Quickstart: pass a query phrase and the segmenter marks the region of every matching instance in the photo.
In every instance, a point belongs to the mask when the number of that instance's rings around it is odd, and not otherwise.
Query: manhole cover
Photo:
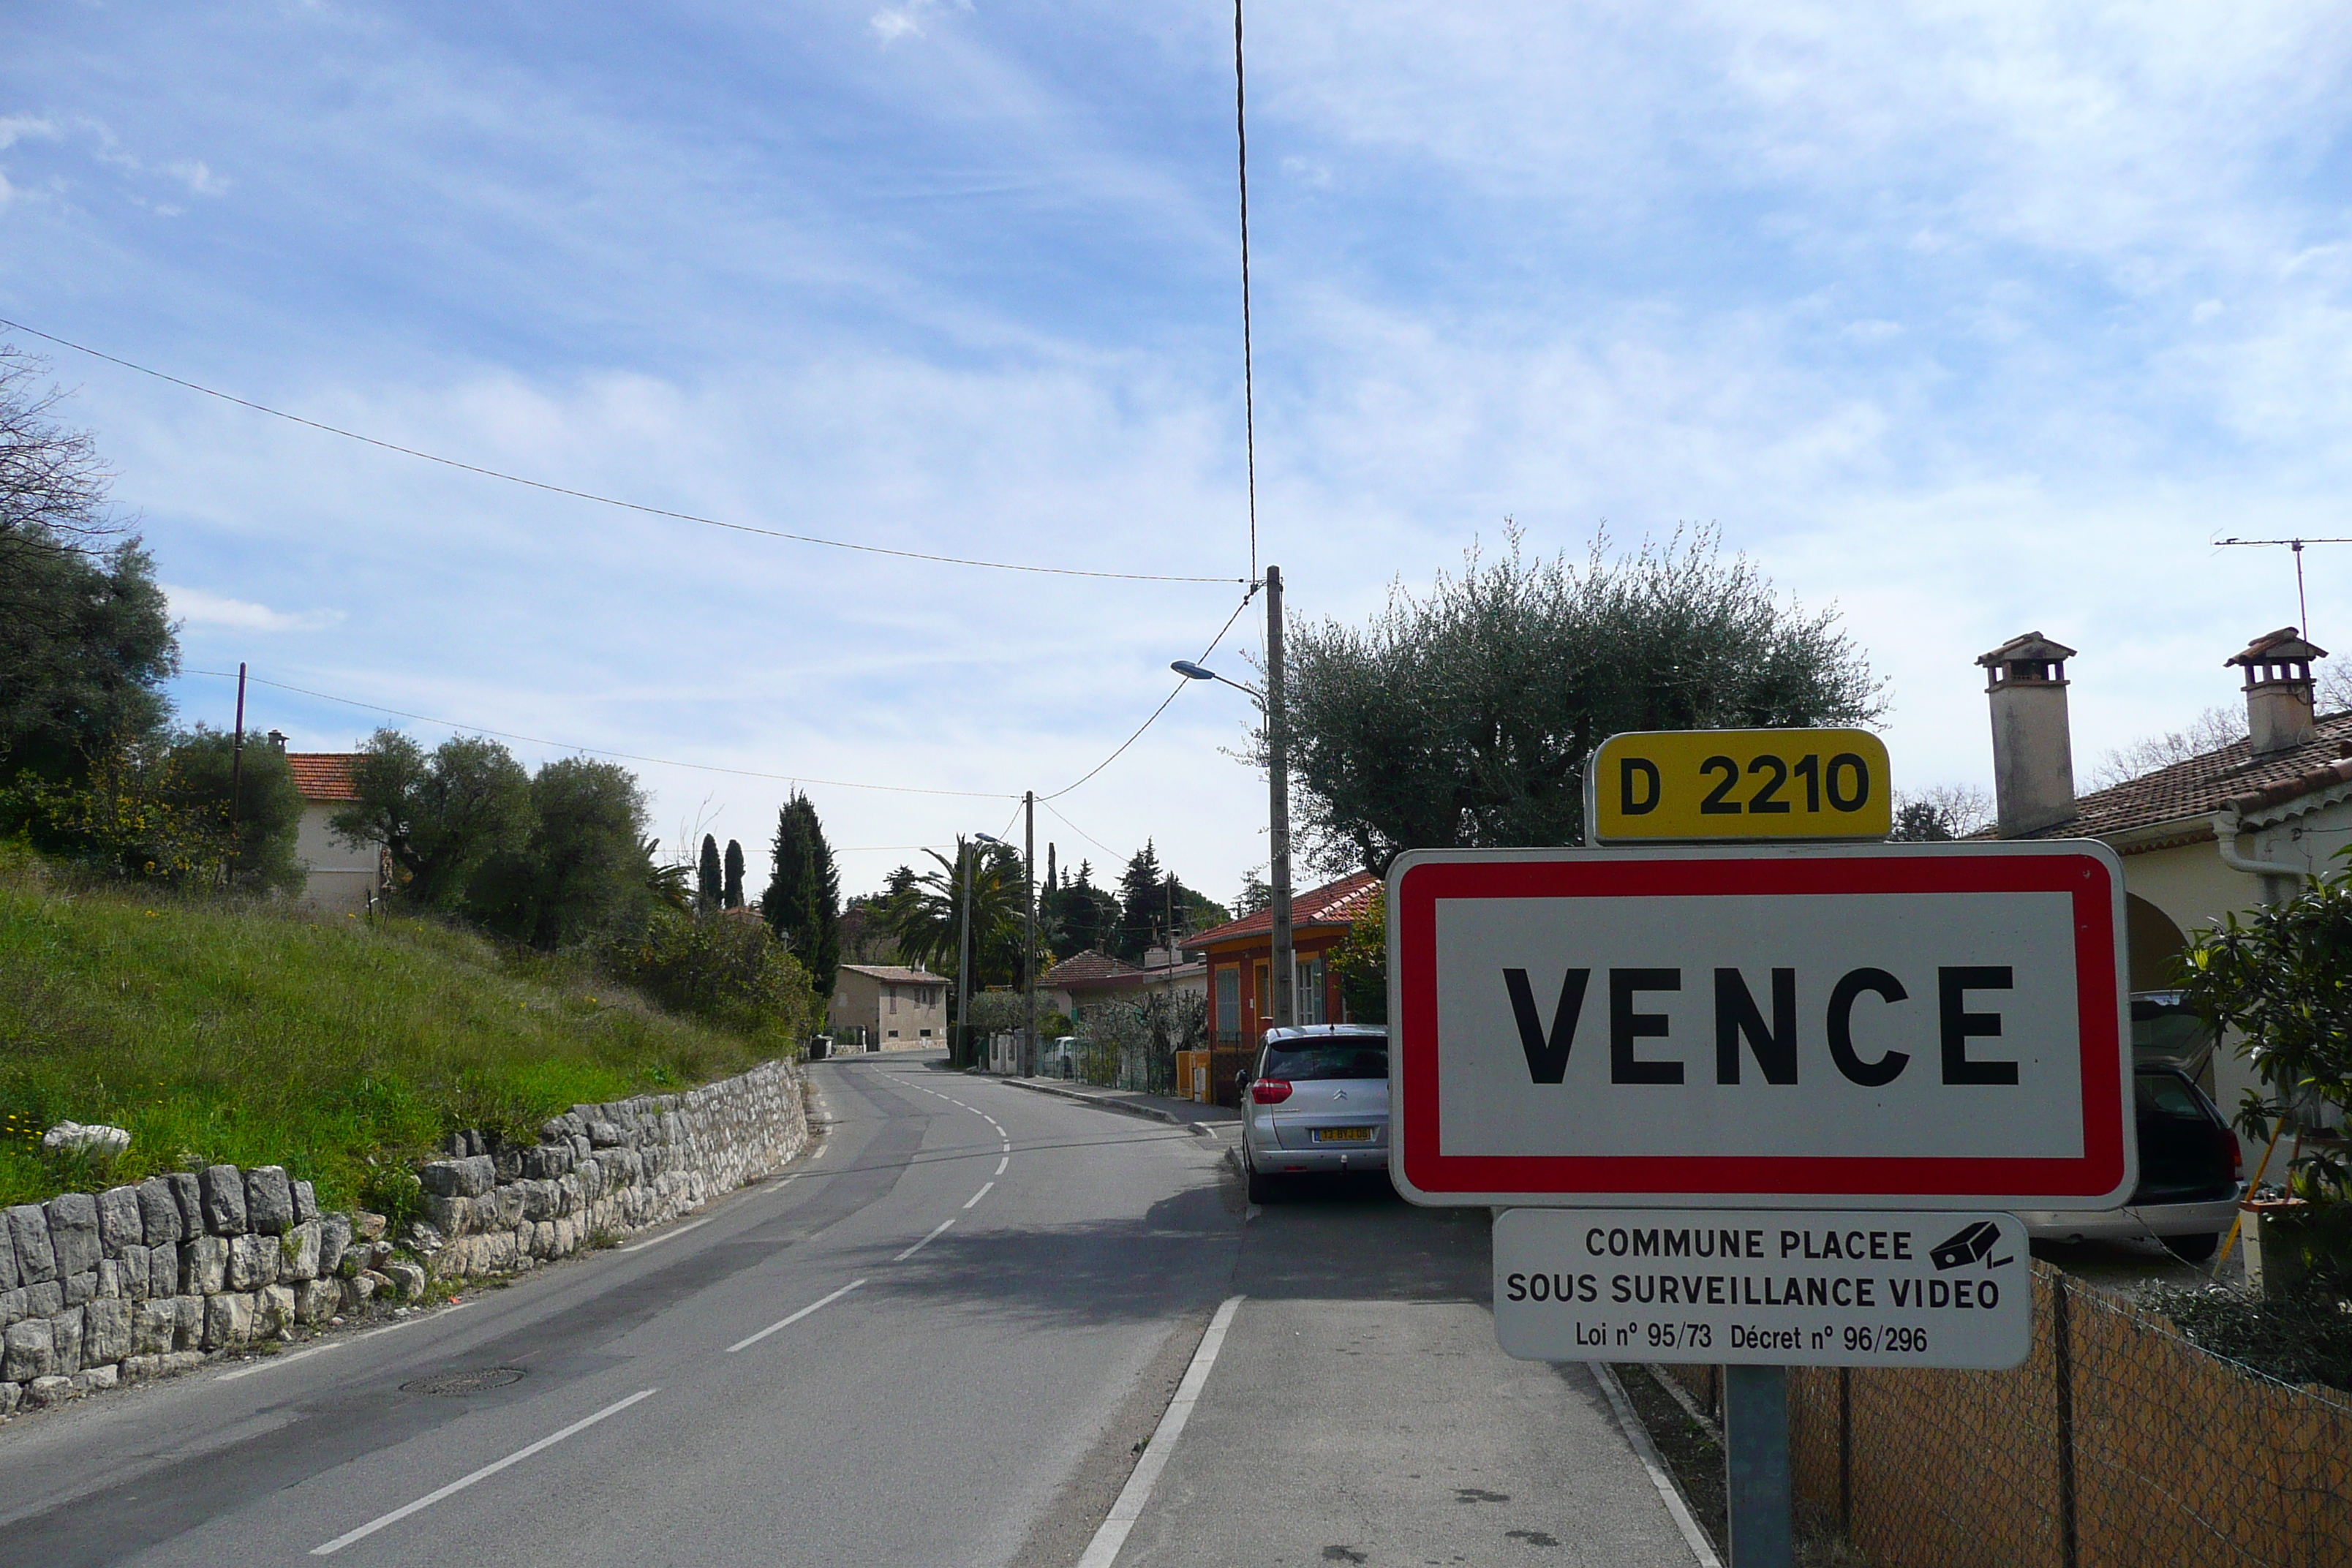
[[[491,1367],[435,1374],[411,1381],[401,1385],[404,1392],[446,1395],[465,1395],[509,1384],[520,1380],[525,1374],[523,1369],[509,1367]]]

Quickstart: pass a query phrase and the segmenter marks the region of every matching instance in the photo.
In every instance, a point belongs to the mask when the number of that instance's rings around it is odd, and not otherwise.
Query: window
[[[887,1000],[887,1011],[894,1016],[898,1010],[898,992],[894,984],[885,986]]]
[[[1326,1003],[1325,963],[1323,957],[1319,954],[1309,958],[1298,958],[1296,968],[1297,984],[1295,1005],[1297,1022],[1302,1025],[1320,1025],[1328,1022]]]
[[[887,1031],[887,1037],[893,1039],[900,1037],[900,1031],[897,1029],[891,1029]]]
[[[930,1027],[923,1027],[919,1032],[919,1037],[923,1038],[930,1038],[934,1033]]]
[[[1241,973],[1238,965],[1220,967],[1215,973],[1215,1027],[1221,1036],[1231,1035],[1237,1039],[1241,1023],[1240,982]]]

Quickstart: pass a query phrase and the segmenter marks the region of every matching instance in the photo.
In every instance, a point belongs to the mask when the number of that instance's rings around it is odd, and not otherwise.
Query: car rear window
[[[2203,1121],[2209,1120],[2207,1112],[2196,1094],[2186,1081],[2171,1074],[2143,1072],[2136,1075],[2137,1107],[2140,1114]]]
[[[1262,1077],[1297,1081],[1382,1079],[1389,1077],[1386,1041],[1352,1039],[1268,1047]]]

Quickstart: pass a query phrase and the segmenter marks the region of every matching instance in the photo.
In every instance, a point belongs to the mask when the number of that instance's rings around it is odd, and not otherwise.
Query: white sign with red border
[[[2040,843],[1721,847],[1407,852],[1388,877],[1393,1176],[1407,1197],[1429,1205],[1944,1210],[2104,1209],[2123,1205],[2135,1185],[2121,864],[2104,844],[2074,840]]]

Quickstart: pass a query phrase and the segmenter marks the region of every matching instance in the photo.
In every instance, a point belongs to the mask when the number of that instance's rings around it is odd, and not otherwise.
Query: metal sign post
[[[1587,788],[1594,828],[1612,847],[1406,853],[1388,877],[1393,1183],[1412,1202],[1494,1206],[1495,1318],[1503,1349],[1524,1359],[1705,1363],[1726,1367],[1727,1481],[1734,1568],[1785,1568],[1792,1562],[1788,1366],[2014,1367],[2031,1342],[2030,1263],[2015,1209],[2114,1209],[2135,1187],[2121,864],[2093,841],[1886,845],[1884,748],[1859,731],[1782,731],[1614,737],[1601,749]]]

